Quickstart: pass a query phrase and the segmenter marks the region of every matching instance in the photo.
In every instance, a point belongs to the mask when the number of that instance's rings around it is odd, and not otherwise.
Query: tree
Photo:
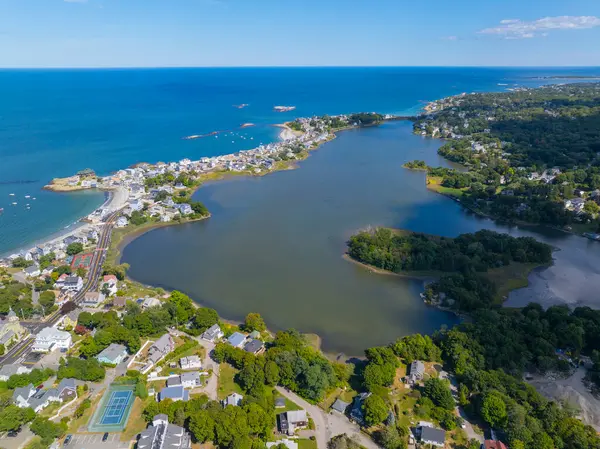
[[[75,255],[82,252],[83,250],[83,244],[79,242],[76,242],[69,244],[66,249],[66,253],[69,255]]]
[[[0,356],[4,355],[5,351],[5,347],[4,344],[0,344]]]
[[[219,319],[218,313],[214,309],[203,307],[196,310],[194,316],[193,321],[195,325],[199,330],[203,331],[218,323]]]
[[[387,426],[381,430],[377,431],[374,436],[376,440],[380,445],[386,449],[406,449],[407,445],[405,441],[401,436],[395,426]]]
[[[53,305],[54,307],[56,297],[54,293],[51,291],[45,291],[40,294],[39,299],[39,303],[43,306],[46,313],[49,313]]]
[[[423,392],[424,396],[430,398],[435,406],[441,407],[447,410],[453,410],[455,406],[455,402],[453,398],[447,381],[436,378],[430,378],[425,383]]]
[[[507,415],[507,411],[506,404],[502,395],[499,391],[492,390],[484,396],[481,407],[481,416],[491,427],[502,427],[506,421]]]
[[[138,380],[135,390],[135,395],[141,399],[146,399],[148,396],[148,392],[146,386],[144,382],[140,380]]]
[[[32,265],[33,265],[34,262],[30,260],[26,260],[25,258],[19,256],[12,260],[12,266],[16,268],[26,268]]]
[[[49,444],[55,439],[61,437],[65,433],[66,429],[66,425],[62,424],[56,424],[51,421],[48,418],[38,417],[31,423],[30,429],[33,433],[39,436],[42,440],[42,442]]]
[[[600,207],[596,202],[592,201],[587,201],[584,205],[584,211],[592,215],[597,215],[600,211]]]
[[[384,421],[387,417],[389,412],[388,408],[384,400],[380,396],[375,394],[372,394],[363,401],[362,408],[363,410],[365,423],[369,426],[379,424]]]
[[[260,314],[256,313],[250,313],[245,317],[244,328],[247,332],[257,331],[262,333],[267,329],[266,325],[263,319]]]
[[[78,267],[76,270],[77,277],[78,276],[83,278],[85,277],[87,273],[86,269],[82,267]]]
[[[11,404],[1,409],[0,414],[0,432],[11,431],[17,430],[24,424],[31,421],[35,418],[35,412],[30,408],[26,408],[22,409],[15,405]]]

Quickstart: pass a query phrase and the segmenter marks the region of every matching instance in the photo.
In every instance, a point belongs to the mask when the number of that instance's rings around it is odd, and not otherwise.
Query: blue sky
[[[600,66],[600,0],[429,0],[425,2],[397,0],[47,0],[0,0],[0,67],[154,67],[177,66],[306,66],[342,65],[351,66],[403,65],[532,66]]]

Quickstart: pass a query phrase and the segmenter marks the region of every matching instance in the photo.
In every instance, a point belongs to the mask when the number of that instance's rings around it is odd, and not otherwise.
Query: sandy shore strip
[[[303,133],[299,131],[295,131],[285,124],[275,124],[277,125],[272,125],[274,126],[282,129],[282,130],[279,135],[280,140],[285,141],[292,140],[299,136],[303,134]]]

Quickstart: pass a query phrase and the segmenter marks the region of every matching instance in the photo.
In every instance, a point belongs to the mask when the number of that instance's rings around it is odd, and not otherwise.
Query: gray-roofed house
[[[7,364],[0,367],[0,381],[7,381],[12,375],[21,374],[25,374],[30,372],[32,370],[22,365],[14,364]]]
[[[178,375],[176,376],[172,376],[168,378],[166,383],[168,387],[180,386],[182,385],[180,376]]]
[[[180,400],[184,401],[188,401],[189,397],[189,392],[184,389],[182,385],[177,385],[179,386],[166,387],[162,389],[159,393],[159,401],[162,401],[166,399],[170,399],[174,401],[178,401]]]
[[[188,372],[180,374],[180,378],[181,384],[184,388],[193,388],[201,386],[200,376],[199,372]]]
[[[331,407],[332,410],[339,413],[344,414],[346,410],[350,404],[341,400],[338,397]]]
[[[117,365],[122,362],[127,355],[127,350],[125,346],[120,344],[112,343],[98,354],[96,358],[99,362],[108,364],[113,365]]]
[[[420,426],[420,440],[422,444],[428,444],[433,445],[439,447],[443,447],[445,444],[445,431],[443,430],[428,426]]]
[[[415,383],[423,379],[425,372],[425,367],[423,361],[416,360],[411,363],[410,368],[410,372],[408,378],[410,383]]]
[[[238,332],[234,332],[227,340],[228,343],[232,346],[237,348],[241,348],[243,347],[245,342],[246,342],[246,336]]]
[[[224,333],[223,332],[218,324],[215,324],[212,326],[207,330],[203,333],[202,338],[205,340],[213,342],[223,337]]]
[[[200,369],[202,367],[202,363],[199,356],[195,355],[194,355],[186,357],[182,357],[179,362],[182,370]]]
[[[248,341],[244,346],[244,350],[247,352],[257,355],[265,351],[265,347],[262,341],[255,339],[252,340]]]
[[[169,423],[167,415],[163,414],[159,414],[154,417],[152,423],[148,428],[141,432],[137,444],[137,449],[191,449],[191,438],[189,433],[183,428]]]
[[[161,359],[169,353],[173,351],[175,347],[174,341],[170,334],[163,334],[150,348],[148,354],[148,359],[154,364],[158,363]]]
[[[279,432],[284,434],[293,435],[296,430],[302,429],[308,427],[308,418],[307,414],[305,410],[297,410],[293,411],[290,411],[278,414],[277,417],[277,423]]]
[[[23,269],[25,270],[23,270],[26,275],[30,277],[36,277],[40,275],[41,274],[40,267],[36,265],[32,265],[30,266]]]
[[[239,406],[242,400],[243,400],[243,396],[240,394],[234,392],[225,398],[222,402],[223,407],[227,407],[229,405],[235,406]]]
[[[362,407],[364,400],[369,397],[373,393],[365,393],[363,392],[356,396],[353,401],[352,407],[350,413],[350,417],[359,424],[363,426],[364,420],[364,413]]]
[[[60,398],[58,394],[58,390],[56,388],[52,388],[47,390],[41,390],[34,394],[28,401],[28,407],[32,408],[37,414],[39,412],[48,406],[49,406],[51,402],[60,402]]]
[[[76,380],[72,378],[66,378],[62,379],[57,388],[58,395],[61,402],[67,401],[77,397],[77,389]]]
[[[34,395],[36,391],[32,383],[26,386],[16,388],[14,392],[12,397],[13,401],[18,407],[23,408],[28,407],[28,402],[30,397]]]

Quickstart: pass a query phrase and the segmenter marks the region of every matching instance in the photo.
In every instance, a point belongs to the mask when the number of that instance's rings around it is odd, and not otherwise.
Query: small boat
[[[25,198],[28,199],[30,198],[30,195],[25,195]]]
[[[12,202],[12,205],[17,205],[17,202]]]
[[[9,196],[14,196],[15,194],[14,193],[10,193]]]
[[[34,198],[33,196],[32,200],[36,200],[35,196]]]
[[[0,214],[4,212],[4,208],[0,208]]]

